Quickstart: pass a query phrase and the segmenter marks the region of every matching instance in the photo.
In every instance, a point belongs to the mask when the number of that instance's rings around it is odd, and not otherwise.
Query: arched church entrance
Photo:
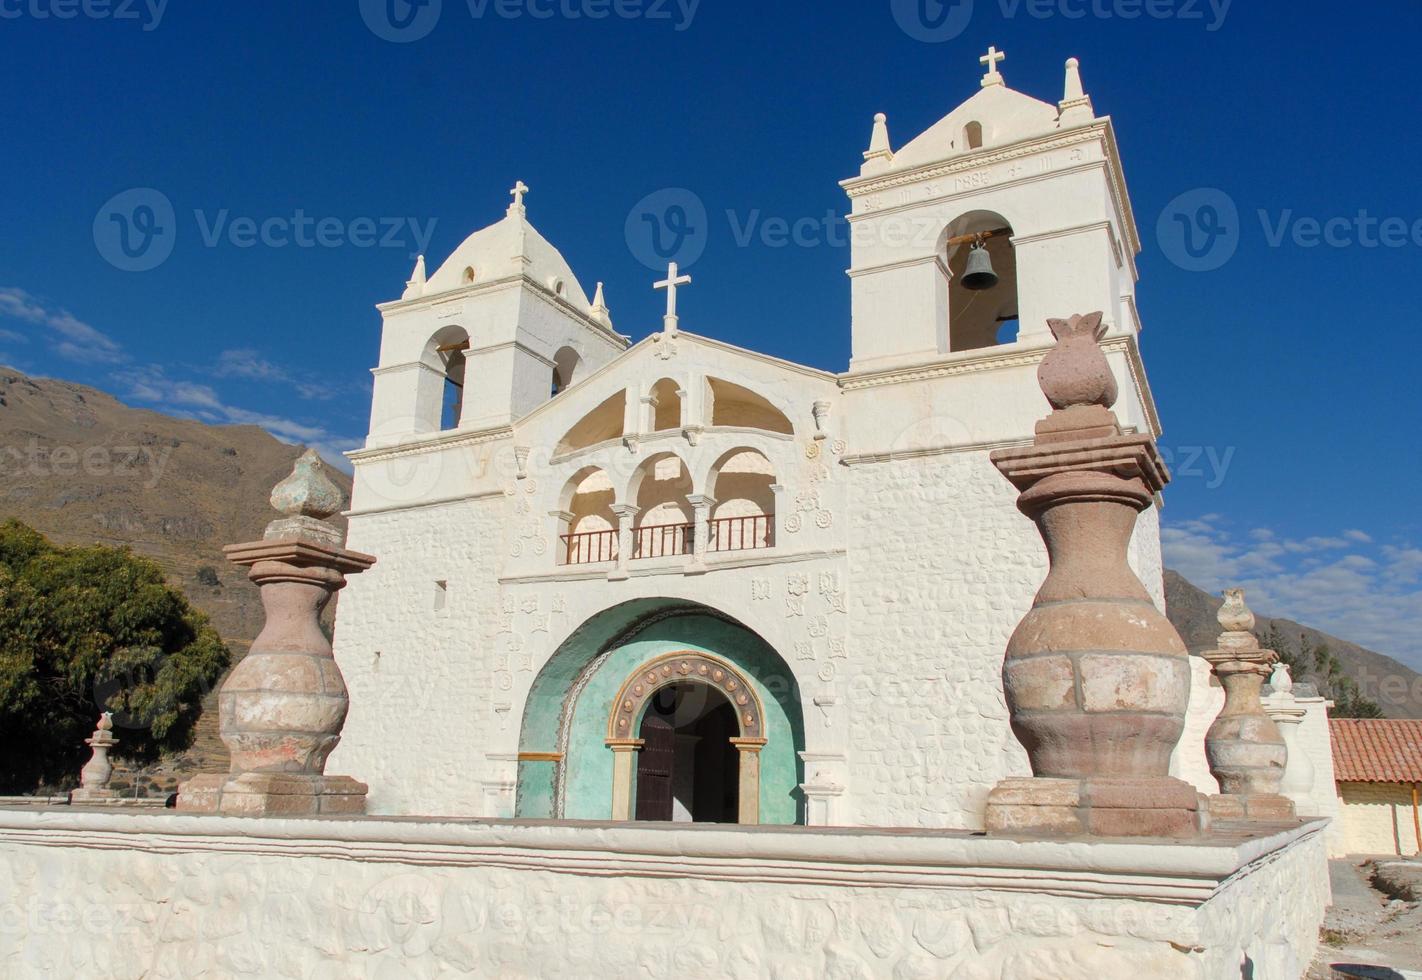
[[[734,708],[724,695],[704,686],[676,684],[660,689],[650,701],[639,732],[643,745],[637,761],[634,818],[644,821],[738,823],[738,751],[732,740],[739,734]]]
[[[804,823],[803,784],[804,719],[800,689],[787,662],[761,637],[738,620],[707,606],[680,600],[647,598],[624,602],[588,619],[567,637],[535,678],[523,712],[515,816],[528,819],[631,820],[787,824]]]
[[[613,772],[613,819],[759,824],[760,820],[760,754],[767,744],[765,710],[753,683],[727,662],[699,651],[683,649],[640,666],[620,687],[609,719],[607,744],[616,757]]]

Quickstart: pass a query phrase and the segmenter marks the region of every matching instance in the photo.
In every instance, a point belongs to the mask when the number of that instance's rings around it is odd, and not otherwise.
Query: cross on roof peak
[[[511,207],[522,210],[525,207],[524,202],[524,196],[532,189],[521,180],[519,180],[509,193],[513,194],[513,203]]]
[[[673,261],[669,263],[667,279],[654,283],[654,289],[667,291],[667,310],[664,320],[664,328],[667,334],[676,335],[678,327],[677,304],[677,293],[678,287],[692,284],[692,279],[690,275],[680,275],[679,265]]]
[[[986,73],[980,84],[984,87],[1003,84],[1003,77],[998,68],[998,64],[1006,60],[1005,52],[1000,51],[994,46],[990,46],[988,53],[979,59],[980,63],[986,67]]]

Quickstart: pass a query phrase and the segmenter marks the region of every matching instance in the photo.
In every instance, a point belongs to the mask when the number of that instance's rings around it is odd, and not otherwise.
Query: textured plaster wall
[[[654,978],[910,978],[952,976],[961,980],[1217,980],[1237,976],[1296,980],[1313,951],[1326,894],[1321,843],[1315,835],[1233,877],[1202,906],[1129,898],[1056,897],[1043,891],[1004,891],[963,883],[919,887],[741,881],[670,874],[642,878],[450,865],[406,845],[389,846],[382,861],[274,853],[236,834],[158,853],[139,849],[37,846],[0,838],[0,889],[7,913],[0,937],[0,974],[18,980],[75,976],[154,980],[246,977],[333,980],[355,977]],[[1090,867],[1085,851],[1072,866]]]
[[[495,725],[493,679],[487,665],[499,593],[490,587],[502,531],[503,497],[354,518],[350,524],[349,548],[378,556],[376,567],[353,578],[341,597],[334,647],[350,693],[351,707],[341,740],[328,765],[328,773],[350,775],[370,785],[369,808],[371,813],[481,814],[480,764],[471,762]],[[436,582],[447,583],[442,596]]]
[[[1338,851],[1344,854],[1417,855],[1422,849],[1414,828],[1411,787],[1399,784],[1340,782],[1338,786],[1341,809],[1338,819],[1341,835]]]
[[[1005,644],[1046,573],[1045,551],[1033,526],[1014,509],[1015,493],[982,451],[852,467],[851,474],[851,643],[857,654],[848,683],[853,822],[874,825],[981,828],[987,791],[1004,776],[1029,774],[1025,753],[1010,730],[1000,674]]]

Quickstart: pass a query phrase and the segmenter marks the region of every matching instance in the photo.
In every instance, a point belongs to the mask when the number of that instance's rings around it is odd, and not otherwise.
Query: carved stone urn
[[[1169,776],[1170,756],[1182,732],[1189,693],[1190,674],[1187,648],[1128,564],[1127,551],[1138,518],[1170,478],[1150,436],[1123,434],[1112,411],[1118,388],[1099,342],[1104,333],[1101,313],[1048,322],[1058,342],[1040,366],[1039,382],[1054,411],[1038,425],[1033,446],[994,452],[993,463],[1021,491],[1018,508],[1036,523],[1048,553],[1051,568],[1031,608],[1008,642],[1002,678],[1014,732],[1026,749],[1034,777],[1001,782],[988,797],[987,821],[989,831],[1127,836],[1187,836],[1200,830],[1199,797],[1192,786]]]
[[[289,815],[363,812],[367,787],[348,776],[325,776],[326,761],[338,742],[348,709],[348,692],[319,618],[333,595],[345,586],[346,576],[368,570],[376,559],[343,549],[340,531],[325,521],[342,506],[342,494],[327,476],[319,456],[311,450],[298,460],[291,475],[273,490],[272,505],[285,516],[270,523],[263,540],[224,548],[228,560],[250,568],[249,579],[259,586],[266,617],[264,628],[219,690],[220,734],[231,753],[231,773],[225,777],[198,776],[180,788],[179,809],[246,815]]]
[[[1225,631],[1218,638],[1218,648],[1202,655],[1211,664],[1225,692],[1225,705],[1206,733],[1205,748],[1210,770],[1220,783],[1221,794],[1210,798],[1210,812],[1216,818],[1273,821],[1294,819],[1294,802],[1280,793],[1288,755],[1284,738],[1261,702],[1261,688],[1278,659],[1276,652],[1262,649],[1252,632],[1256,619],[1245,604],[1243,589],[1228,589],[1217,619]]]

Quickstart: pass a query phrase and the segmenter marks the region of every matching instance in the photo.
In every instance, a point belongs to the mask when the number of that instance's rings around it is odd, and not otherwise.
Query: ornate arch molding
[[[768,743],[764,733],[765,709],[753,687],[745,677],[725,662],[711,655],[686,650],[661,656],[641,666],[622,686],[609,717],[607,745],[613,754],[612,818],[620,821],[631,820],[635,788],[635,754],[644,745],[639,737],[641,717],[648,701],[657,691],[678,683],[693,683],[705,685],[721,693],[736,709],[740,735],[730,740],[738,751],[738,822],[747,825],[760,823],[760,751]]]
[[[675,683],[698,683],[712,688],[722,694],[735,709],[741,738],[764,739],[764,708],[753,686],[737,670],[718,658],[703,653],[686,650],[661,656],[642,666],[624,682],[615,701],[608,725],[608,739],[636,739],[640,718],[648,700],[658,691]]]

